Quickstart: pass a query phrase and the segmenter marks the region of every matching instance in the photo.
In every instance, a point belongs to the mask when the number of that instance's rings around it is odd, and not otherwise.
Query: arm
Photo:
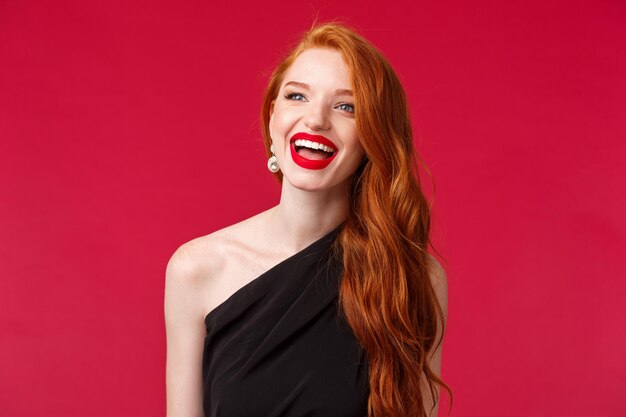
[[[447,311],[448,297],[447,278],[444,269],[434,257],[430,257],[431,263],[431,280],[435,293],[444,313],[444,325],[447,320]],[[422,392],[426,414],[431,417],[437,417],[439,402],[436,403],[434,409],[431,410],[433,403],[428,385],[424,376],[422,380]],[[432,370],[440,377],[441,375],[441,368],[442,346],[444,341],[443,339],[435,351],[430,354],[429,359],[429,363]],[[437,332],[435,342],[441,337],[442,327],[441,323],[438,323]]]
[[[167,345],[166,368],[166,391],[167,417],[204,417],[202,406],[202,361],[203,341],[205,333],[199,294],[201,286],[201,278],[200,269],[195,265],[193,253],[193,245],[188,242],[177,249],[170,259],[166,269],[166,277],[164,301],[164,307]]]

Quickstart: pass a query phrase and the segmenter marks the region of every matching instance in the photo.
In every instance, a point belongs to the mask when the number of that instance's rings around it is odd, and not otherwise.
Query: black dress
[[[204,344],[203,373],[204,414],[209,417],[366,417],[369,388],[367,360],[352,331],[340,313],[337,297],[343,264],[337,256],[332,256],[331,245],[344,223],[297,253],[276,265],[241,288],[208,314],[205,319],[207,333]]]

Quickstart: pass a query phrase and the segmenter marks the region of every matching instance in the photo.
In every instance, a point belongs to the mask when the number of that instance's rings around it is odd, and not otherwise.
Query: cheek
[[[272,118],[272,120],[270,124],[270,133],[272,138],[275,142],[278,141],[282,140],[282,131],[284,130],[282,127],[283,125],[280,119],[280,116],[277,115]]]
[[[361,145],[359,141],[355,140],[355,141],[350,143],[348,148],[345,150],[348,150],[349,154],[348,158],[346,160],[348,169],[351,170],[355,169],[359,165],[365,154]]]
[[[355,132],[352,141],[350,142],[350,146],[354,154],[360,154],[360,155],[364,154],[364,151],[359,139],[356,135],[356,133]]]
[[[294,111],[290,111],[286,108],[278,108],[273,114],[271,118],[272,125],[275,129],[279,129],[283,128],[288,127],[291,122],[297,118]]]
[[[356,160],[356,166],[358,166],[365,157],[365,152],[361,144],[357,141],[355,148],[355,152],[354,152]]]

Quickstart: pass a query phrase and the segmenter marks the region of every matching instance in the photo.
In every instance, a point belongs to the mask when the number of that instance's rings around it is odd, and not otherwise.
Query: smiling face
[[[330,189],[345,184],[355,172],[364,155],[357,133],[354,111],[354,98],[350,90],[351,86],[349,70],[338,50],[323,48],[306,49],[299,55],[285,74],[277,96],[273,101],[269,125],[274,151],[285,180],[295,187],[306,190]]]

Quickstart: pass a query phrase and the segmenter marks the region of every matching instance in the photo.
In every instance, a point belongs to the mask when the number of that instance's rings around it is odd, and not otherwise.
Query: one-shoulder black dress
[[[205,319],[207,332],[204,344],[203,371],[204,417],[366,417],[369,392],[368,368],[366,356],[340,311],[337,298],[342,269],[341,257],[332,255],[331,245],[344,223],[297,253],[276,265],[241,288],[208,314]]]

